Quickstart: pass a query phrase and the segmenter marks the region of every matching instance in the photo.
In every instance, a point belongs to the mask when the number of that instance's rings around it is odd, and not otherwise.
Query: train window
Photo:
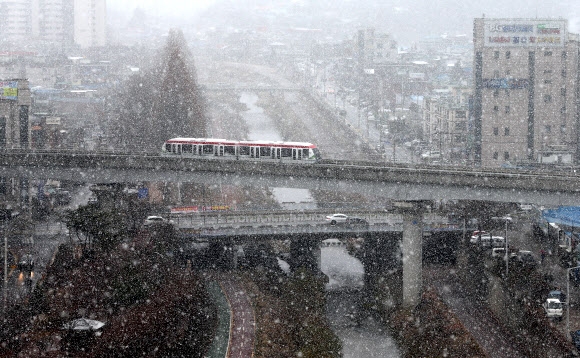
[[[190,144],[182,144],[182,151],[185,153],[191,153],[192,151],[192,145]]]
[[[235,155],[235,146],[224,146],[224,155]]]
[[[292,157],[292,148],[281,148],[281,157]]]
[[[246,146],[240,146],[239,149],[239,155],[249,155],[250,153],[250,147]]]
[[[270,157],[271,155],[271,148],[269,147],[261,147],[260,150],[260,156],[263,157]]]
[[[197,149],[198,146],[196,145],[192,145],[192,152],[195,156],[196,155],[198,154]]]
[[[166,152],[171,152],[171,145],[172,144],[168,143],[166,145],[165,143],[165,148]]]
[[[202,148],[202,155],[212,155],[214,151],[214,146],[212,145],[203,145]]]
[[[309,149],[303,149],[303,155],[302,155],[304,159],[308,159],[309,157]]]

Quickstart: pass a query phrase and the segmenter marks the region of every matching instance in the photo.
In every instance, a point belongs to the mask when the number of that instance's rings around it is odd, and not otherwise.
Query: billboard
[[[560,19],[484,19],[484,45],[490,47],[563,47],[567,40],[567,21]]]
[[[0,81],[0,86],[1,90],[0,95],[0,99],[17,100],[18,98],[18,81]]]

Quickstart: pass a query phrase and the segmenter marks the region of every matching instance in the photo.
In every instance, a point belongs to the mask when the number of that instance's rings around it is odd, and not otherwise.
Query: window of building
[[[552,51],[545,51],[544,54],[544,56],[549,57],[547,56],[552,56]]]
[[[561,114],[565,114],[567,110],[566,107],[567,106],[563,106],[562,108],[561,106],[560,112]]]
[[[565,78],[567,74],[565,69],[564,68],[561,72],[561,77]]]
[[[466,125],[466,121],[462,121],[458,122],[455,122],[455,130],[458,131],[465,131],[467,127]]]
[[[494,127],[493,129],[493,133],[496,137],[499,133],[499,131],[498,127]]]
[[[511,55],[511,52],[510,51],[506,51],[505,55],[506,59],[510,59]]]
[[[505,151],[507,152],[504,152],[504,159],[505,161],[509,160],[509,152]]]
[[[497,160],[498,158],[498,152],[494,152],[493,155],[493,159]]]
[[[494,78],[499,78],[499,70],[494,70]]]
[[[494,106],[493,110],[494,108],[494,111],[497,111],[495,112],[499,111],[499,106]]]
[[[504,134],[505,136],[509,136],[509,127],[505,127],[504,130]]]
[[[562,124],[560,127],[560,133],[562,134],[566,134],[567,129],[565,124]]]
[[[544,84],[550,84],[553,82],[551,80],[547,79],[545,79],[544,82]]]
[[[561,56],[563,59],[567,58],[567,52],[565,51],[564,50],[561,54]]]
[[[545,94],[543,97],[544,102],[547,103],[551,103],[552,101],[552,96],[548,94]]]
[[[499,51],[494,51],[494,59],[499,59]]]
[[[499,89],[495,89],[493,93],[494,98],[495,97],[498,97],[499,95]]]
[[[510,113],[510,106],[505,106],[505,112],[506,114]]]
[[[566,88],[561,88],[561,89],[560,93],[561,91],[561,96],[566,96]]]
[[[543,73],[546,74],[551,74],[553,72],[550,68],[549,70],[544,70]]]
[[[546,134],[552,133],[551,132],[551,125],[545,125],[544,130]]]

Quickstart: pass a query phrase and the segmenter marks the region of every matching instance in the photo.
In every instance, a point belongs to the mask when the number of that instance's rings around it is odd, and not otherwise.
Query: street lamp
[[[566,303],[566,333],[567,337],[570,331],[569,326],[569,309],[570,311],[569,298],[570,296],[569,291],[570,271],[574,269],[579,269],[580,267],[580,266],[575,266],[577,267],[572,267],[567,269],[567,280],[566,278],[567,284]]]

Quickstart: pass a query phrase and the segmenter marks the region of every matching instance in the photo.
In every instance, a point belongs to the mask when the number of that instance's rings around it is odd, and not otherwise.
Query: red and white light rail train
[[[311,143],[303,142],[261,141],[240,141],[212,138],[175,138],[167,140],[163,145],[162,150],[162,155],[167,156],[175,156],[197,158],[211,158],[245,160],[275,161],[290,162],[294,161],[307,162],[316,162],[321,159],[320,153],[316,145]]]

